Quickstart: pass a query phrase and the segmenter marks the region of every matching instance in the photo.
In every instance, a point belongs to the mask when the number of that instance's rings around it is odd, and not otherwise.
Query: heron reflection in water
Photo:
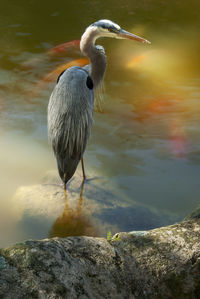
[[[101,234],[101,232],[98,225],[93,220],[90,214],[90,208],[86,207],[83,206],[83,183],[82,183],[80,192],[79,199],[77,199],[77,202],[75,207],[70,205],[70,203],[67,199],[65,202],[65,206],[63,211],[61,215],[57,218],[52,226],[50,231],[49,233],[49,237],[59,237],[64,238],[70,236],[80,236],[84,235],[91,236],[97,236]],[[75,202],[73,199],[73,203]]]
[[[103,79],[106,68],[106,55],[103,47],[95,44],[96,39],[103,37],[110,37],[120,39],[129,39],[138,41],[144,43],[151,43],[145,39],[121,29],[119,25],[109,20],[100,20],[88,26],[81,38],[80,47],[82,53],[89,58],[90,64],[83,67],[72,67],[62,72],[58,78],[57,83],[51,95],[48,106],[48,130],[49,138],[52,144],[53,150],[56,157],[59,174],[64,184],[64,188],[66,191],[66,184],[73,176],[80,161],[82,166],[83,182],[86,177],[84,167],[83,156],[90,133],[93,119],[94,101],[94,91],[99,86]]]

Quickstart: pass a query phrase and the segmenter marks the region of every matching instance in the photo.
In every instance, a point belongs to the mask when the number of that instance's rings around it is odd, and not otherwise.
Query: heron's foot
[[[85,176],[82,177],[82,182],[86,182],[87,181],[87,177]]]
[[[85,181],[88,182],[98,179],[101,179],[103,177],[99,177],[95,176],[97,177],[86,178]]]

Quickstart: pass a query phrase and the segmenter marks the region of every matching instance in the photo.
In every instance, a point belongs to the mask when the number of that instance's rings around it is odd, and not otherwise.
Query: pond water
[[[131,1],[99,1],[32,1],[11,1],[0,3],[0,179],[0,246],[7,246],[12,243],[34,238],[44,238],[50,236],[85,235],[105,236],[110,231],[143,230],[173,223],[181,219],[193,210],[199,204],[200,186],[199,178],[200,170],[200,49],[199,30],[200,20],[199,15],[200,3],[196,1],[167,1],[157,0]],[[47,136],[46,111],[49,97],[56,82],[47,83],[44,77],[62,64],[81,57],[80,53],[75,46],[63,55],[52,57],[48,56],[48,50],[62,43],[79,39],[85,28],[90,24],[102,18],[113,20],[126,30],[142,36],[151,41],[151,45],[140,44],[129,40],[102,39],[97,42],[105,47],[108,63],[105,79],[105,87],[102,111],[95,111],[92,133],[85,155],[86,172],[89,178],[80,197],[80,179],[78,175],[69,187],[68,199],[64,198],[61,187],[55,190],[49,182],[60,182],[57,175],[56,164]],[[77,206],[73,208],[75,201],[79,198]],[[59,194],[59,201],[54,198]]]

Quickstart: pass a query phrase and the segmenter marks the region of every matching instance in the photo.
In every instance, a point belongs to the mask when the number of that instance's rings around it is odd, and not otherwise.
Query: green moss
[[[108,231],[107,236],[107,240],[110,244],[112,238],[112,234],[111,231]]]

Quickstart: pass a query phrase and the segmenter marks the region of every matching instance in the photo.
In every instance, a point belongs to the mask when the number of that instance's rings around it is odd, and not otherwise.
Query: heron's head
[[[141,37],[124,30],[117,24],[109,20],[103,19],[104,20],[100,20],[90,25],[87,29],[93,30],[96,34],[96,38],[103,37],[110,37],[120,39],[130,39],[138,41],[144,43],[150,43],[149,41]]]

